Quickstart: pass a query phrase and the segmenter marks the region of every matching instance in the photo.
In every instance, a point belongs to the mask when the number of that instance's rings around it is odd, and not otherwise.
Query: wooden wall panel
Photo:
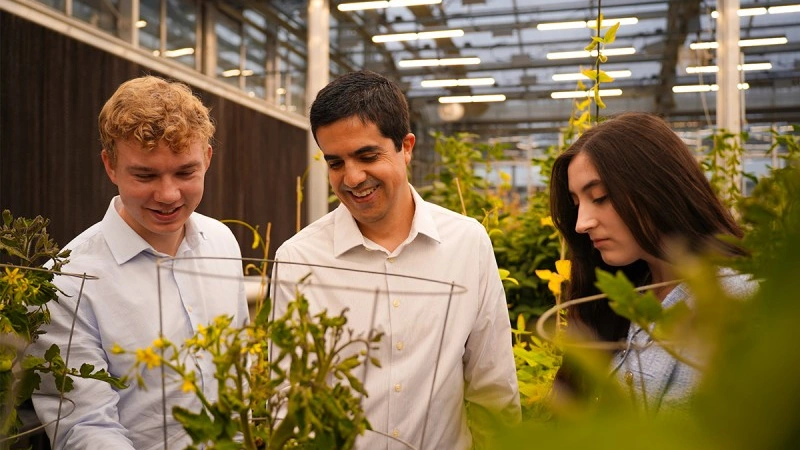
[[[160,75],[143,67],[0,10],[0,209],[9,209],[17,216],[42,215],[51,219],[50,233],[62,245],[100,219],[116,189],[106,176],[100,157],[97,117],[104,103],[123,81],[149,73]],[[273,222],[272,250],[295,232],[295,178],[305,171],[306,131],[223,98],[195,89],[205,104],[209,106],[217,127],[214,157],[206,180],[206,193],[198,211],[218,219],[235,218],[265,227],[267,222]],[[241,227],[232,226],[247,256],[261,256],[249,248],[251,235]]]

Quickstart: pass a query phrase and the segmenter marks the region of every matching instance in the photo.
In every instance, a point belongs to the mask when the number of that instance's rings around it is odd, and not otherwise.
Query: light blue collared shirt
[[[71,273],[86,273],[99,279],[86,281],[78,309],[68,366],[77,368],[83,363],[94,364],[95,370],[104,368],[117,377],[128,374],[135,361],[135,356],[113,354],[111,349],[116,344],[129,351],[151,346],[159,334],[159,308],[161,312],[165,337],[179,345],[195,333],[199,325],[206,325],[219,315],[234,316],[233,326],[243,326],[249,319],[242,277],[239,245],[230,230],[222,223],[197,213],[191,215],[185,226],[185,236],[176,254],[177,258],[157,269],[157,259],[170,256],[156,251],[125,222],[118,213],[119,197],[114,197],[103,220],[86,230],[65,247],[71,249],[70,261],[61,271]],[[76,389],[66,394],[76,405],[64,401],[55,449],[131,449],[144,450],[164,448],[163,417],[160,368],[142,371],[147,391],[133,386],[118,391],[104,382],[74,378]],[[66,357],[67,343],[82,279],[59,275],[54,282],[66,295],[59,296],[59,301],[49,303],[52,320],[34,346],[32,353],[41,354],[55,342],[61,349],[62,357]],[[201,407],[194,393],[183,393],[179,380],[167,370],[167,437],[170,448],[183,448],[192,442],[172,416],[172,407],[179,405],[196,412]],[[45,378],[38,394],[34,396],[34,406],[42,423],[49,423],[57,418],[58,399],[51,378]],[[193,360],[204,392],[213,401],[216,397],[213,362],[204,355],[194,355]],[[46,429],[52,443],[55,425],[51,423]],[[181,259],[195,257],[221,257],[230,259]]]

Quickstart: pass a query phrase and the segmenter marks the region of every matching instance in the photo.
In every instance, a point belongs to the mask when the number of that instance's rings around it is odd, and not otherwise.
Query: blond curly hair
[[[216,129],[209,116],[209,111],[184,83],[170,82],[155,76],[145,76],[124,82],[106,103],[100,113],[98,120],[101,144],[107,153],[112,164],[116,164],[117,156],[115,141],[132,139],[140,143],[144,151],[152,151],[163,140],[174,153],[187,151],[192,142],[198,141],[209,145]]]

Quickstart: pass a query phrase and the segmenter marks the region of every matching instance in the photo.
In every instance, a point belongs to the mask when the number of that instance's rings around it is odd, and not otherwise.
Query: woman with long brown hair
[[[668,256],[667,243],[678,240],[691,252],[699,253],[712,250],[725,255],[739,255],[745,252],[721,236],[742,237],[742,231],[716,195],[690,150],[662,119],[646,113],[625,113],[599,124],[586,132],[554,162],[551,180],[551,211],[554,223],[566,241],[572,263],[571,280],[566,293],[569,300],[600,293],[595,285],[597,268],[614,273],[621,270],[636,287],[675,280],[674,268]],[[569,310],[567,327],[583,329],[593,339],[609,342],[620,342],[622,348],[612,355],[612,371],[639,401],[651,409],[658,410],[662,405],[684,403],[699,376],[694,368],[675,359],[661,347],[653,345],[647,332],[612,311],[606,300],[582,304]],[[691,294],[683,283],[675,283],[652,290],[665,308],[683,302],[691,303]],[[721,283],[730,293],[737,294],[752,290],[754,284],[746,277],[721,268]],[[581,391],[582,383],[566,364],[557,377],[573,390]]]

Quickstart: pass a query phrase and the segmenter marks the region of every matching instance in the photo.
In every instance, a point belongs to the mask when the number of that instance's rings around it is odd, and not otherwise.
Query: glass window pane
[[[245,52],[246,58],[245,65],[245,69],[242,74],[245,78],[245,89],[249,95],[260,98],[265,98],[267,54],[267,37],[265,33],[255,27],[245,24],[244,28],[245,32]]]
[[[217,20],[214,27],[217,39],[217,61],[216,76],[231,85],[239,87],[240,51],[242,40],[240,32],[241,28],[240,23],[227,16],[221,14],[217,16]]]
[[[117,35],[118,26],[117,19],[120,15],[119,8],[119,0],[74,0],[72,13],[74,17],[88,23],[113,35]]]
[[[195,68],[196,52],[197,3],[193,0],[169,0],[167,8],[167,42],[165,55],[176,61],[191,67]]]
[[[144,49],[152,51],[155,53],[160,49],[159,31],[160,21],[160,0],[140,0],[140,16],[137,24],[139,37],[139,46]]]

